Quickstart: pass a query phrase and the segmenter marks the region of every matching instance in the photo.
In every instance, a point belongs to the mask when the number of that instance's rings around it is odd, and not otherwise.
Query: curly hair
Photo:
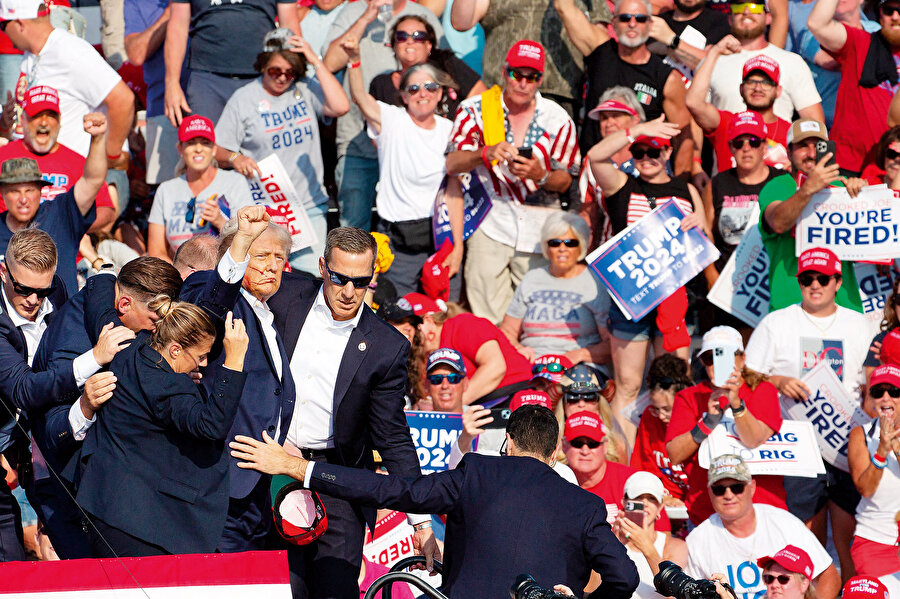
[[[692,385],[693,385],[690,375],[688,362],[672,354],[663,354],[654,359],[651,363],[648,370],[647,381],[648,389],[653,390],[659,388],[661,383],[673,384],[675,393]]]

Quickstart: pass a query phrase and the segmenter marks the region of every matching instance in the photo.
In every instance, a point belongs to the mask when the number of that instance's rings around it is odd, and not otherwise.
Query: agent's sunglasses
[[[739,4],[731,4],[731,11],[732,15],[741,14],[748,10],[752,14],[763,14],[765,11],[765,5],[756,3],[743,3]]]
[[[636,160],[642,160],[645,156],[651,159],[659,159],[662,154],[662,148],[638,148],[631,150],[632,157]]]
[[[580,244],[579,240],[575,239],[561,239],[555,238],[547,241],[547,246],[553,248],[557,248],[562,245],[568,248],[577,248]]]
[[[277,79],[279,77],[283,75],[288,79],[291,80],[295,78],[296,74],[293,69],[289,69],[283,70],[279,68],[275,67],[270,67],[266,69],[267,75],[273,79]]]
[[[464,376],[458,373],[450,373],[448,374],[429,374],[426,378],[431,385],[441,385],[445,379],[452,385],[456,385],[463,380]]]
[[[394,37],[395,42],[406,42],[411,40],[416,43],[423,43],[428,41],[427,32],[418,30],[413,32],[399,31],[395,32]]]
[[[425,91],[431,93],[435,93],[440,90],[441,86],[437,83],[432,81],[428,81],[423,84],[414,84],[408,85],[405,89],[408,94],[413,95],[417,94],[424,86]]]
[[[776,579],[780,585],[784,586],[788,584],[790,580],[790,576],[785,574],[780,575],[764,574],[763,576],[764,584],[768,585],[772,584]]]
[[[538,72],[524,73],[516,69],[512,68],[508,68],[507,72],[509,77],[516,81],[520,81],[524,80],[530,83],[534,83],[540,81],[542,77],[542,73]]]
[[[532,374],[540,374],[541,372],[558,373],[563,372],[564,368],[561,363],[555,363],[539,364],[534,364],[532,367]]]
[[[762,139],[754,136],[755,137],[743,138],[738,138],[731,140],[730,145],[735,150],[739,150],[744,148],[748,143],[751,148],[756,149],[762,145],[763,141]]]
[[[325,269],[329,276],[330,281],[337,286],[343,287],[352,282],[354,289],[362,289],[367,287],[370,283],[375,273],[371,275],[358,277],[352,277],[332,271],[326,264]]]
[[[816,274],[805,272],[797,276],[799,284],[803,287],[808,287],[812,285],[813,281],[817,281],[821,287],[827,286],[832,279],[834,275]]]
[[[644,24],[650,21],[650,15],[646,14],[632,14],[620,14],[615,17],[620,23],[627,24],[633,19],[639,24]]]
[[[601,441],[597,441],[592,439],[584,438],[577,438],[569,442],[569,443],[573,448],[580,449],[587,445],[591,449],[595,449],[599,447],[602,443]]]
[[[900,398],[900,388],[895,387],[891,386],[878,386],[870,389],[870,395],[875,399],[880,399],[887,393],[892,399],[896,399]]]
[[[6,272],[13,286],[15,293],[24,297],[28,297],[33,294],[40,298],[45,298],[54,292],[56,287],[53,283],[49,287],[41,288],[36,288],[23,285],[16,281],[7,265]]]
[[[734,483],[730,485],[713,485],[709,488],[712,490],[713,495],[719,497],[724,496],[725,492],[730,489],[734,495],[739,495],[743,493],[747,483],[740,482],[738,483]]]

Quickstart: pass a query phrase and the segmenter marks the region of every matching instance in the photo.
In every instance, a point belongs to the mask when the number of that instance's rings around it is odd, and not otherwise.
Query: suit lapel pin
[[[358,346],[359,351],[365,351],[367,347],[367,344],[363,341],[364,342],[360,342]]]

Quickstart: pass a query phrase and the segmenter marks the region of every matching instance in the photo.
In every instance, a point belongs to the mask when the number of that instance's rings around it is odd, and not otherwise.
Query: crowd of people
[[[378,507],[406,511],[417,554],[444,558],[443,589],[452,597],[509,587],[477,563],[518,548],[521,564],[503,555],[500,570],[534,569],[538,583],[580,596],[659,598],[652,580],[666,560],[714,582],[722,597],[900,598],[900,277],[891,264],[877,266],[889,286],[880,325],[866,317],[857,266],[824,247],[798,248],[795,228],[815,195],[827,189],[854,198],[872,185],[900,190],[900,0],[547,0],[103,0],[103,44],[91,47],[68,0],[0,0],[0,296],[0,468],[0,561],[287,549],[294,597],[353,599],[378,569],[361,554]],[[671,201],[681,213],[680,231],[705,236],[720,256],[640,318],[632,316],[588,264],[590,253]],[[853,421],[804,476],[761,470],[753,451],[786,431],[817,395],[805,377],[824,362],[858,410]],[[706,298],[751,233],[768,256],[768,307],[755,324]],[[422,477],[406,410],[461,414],[461,430],[446,458],[448,473]],[[280,475],[298,479],[328,516],[328,528],[293,540],[279,523]],[[530,525],[552,545],[526,548],[518,538]],[[725,432],[734,451],[713,455],[711,438]],[[480,509],[500,481],[513,487],[484,512]],[[437,543],[431,516],[445,516],[446,545]],[[348,468],[386,471],[375,479]],[[504,509],[517,517],[494,522]]]

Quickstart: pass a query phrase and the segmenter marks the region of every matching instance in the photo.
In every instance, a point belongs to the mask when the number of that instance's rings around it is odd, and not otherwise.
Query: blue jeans
[[[372,210],[375,202],[376,192],[375,187],[379,180],[379,167],[377,159],[355,156],[347,154],[339,158],[335,172],[336,180],[339,189],[338,196],[338,202],[341,210],[340,219],[341,226],[356,226],[367,231],[371,230]]]
[[[202,71],[190,71],[187,87],[185,93],[186,98],[193,111],[191,114],[204,116],[216,123],[222,112],[228,100],[236,90],[251,82],[256,77],[238,78],[218,75],[213,73]]]

